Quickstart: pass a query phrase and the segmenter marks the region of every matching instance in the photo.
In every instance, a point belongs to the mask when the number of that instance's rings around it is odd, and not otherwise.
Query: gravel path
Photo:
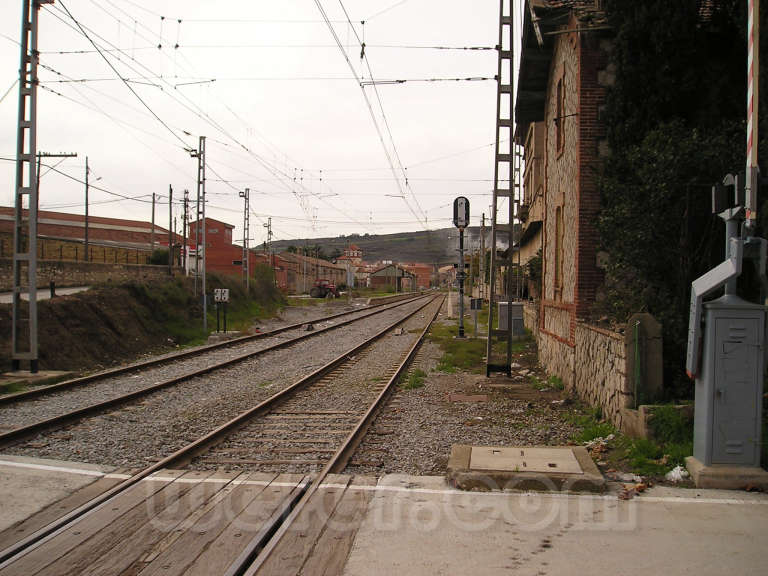
[[[344,473],[381,475],[387,473],[401,473],[419,475],[444,475],[452,444],[492,445],[564,445],[578,429],[563,417],[570,407],[563,394],[555,390],[539,390],[531,384],[530,375],[542,375],[536,364],[534,343],[523,353],[516,356],[512,378],[462,372],[447,374],[434,371],[442,353],[435,343],[425,342],[411,369],[419,368],[428,374],[423,387],[411,391],[399,387],[377,418],[365,439],[353,457]],[[485,396],[484,401],[468,401],[467,396]]]
[[[299,328],[269,337],[213,350],[165,364],[127,373],[37,397],[0,406],[0,432],[63,414],[78,408],[105,401],[148,387],[156,383],[188,374],[241,355],[262,350],[278,343],[306,334],[303,329]],[[359,306],[344,305],[335,306],[299,307],[301,310],[291,309],[284,312],[281,320],[272,321],[268,330],[301,322],[311,322],[322,317],[349,310],[349,314],[329,321],[315,323],[316,330],[372,312]],[[321,339],[335,338],[334,331],[319,336]]]
[[[434,314],[439,303],[433,303],[406,321],[401,327],[374,343],[355,358],[325,377],[319,382],[299,391],[268,414],[255,419],[215,448],[192,463],[193,469],[215,469],[222,468],[249,471],[307,473],[321,468],[338,448],[385,386]]]
[[[90,462],[98,464],[131,467],[142,467],[166,456],[304,376],[408,313],[423,305],[422,301],[407,304],[318,338],[309,339],[290,348],[272,352],[218,371],[213,375],[198,377],[167,389],[158,391],[137,401],[97,416],[86,418],[66,428],[42,434],[6,450],[7,453],[54,459]]]

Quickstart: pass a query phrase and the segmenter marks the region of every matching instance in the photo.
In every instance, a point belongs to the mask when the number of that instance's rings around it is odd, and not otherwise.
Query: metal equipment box
[[[701,371],[696,381],[695,400],[694,457],[706,466],[721,464],[741,466],[760,466],[762,382],[765,347],[765,307],[745,301],[734,295],[726,295],[704,305],[706,326]]]
[[[498,329],[504,331],[508,330],[507,307],[511,305],[512,321],[512,336],[525,336],[523,309],[523,302],[512,302],[511,304],[507,302],[498,302]]]

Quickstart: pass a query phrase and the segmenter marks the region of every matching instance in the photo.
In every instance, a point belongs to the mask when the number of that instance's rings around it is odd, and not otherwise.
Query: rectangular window
[[[561,152],[563,150],[565,141],[564,126],[565,104],[564,73],[557,82],[556,93],[556,115],[555,119],[557,152]]]
[[[238,266],[242,266],[243,262],[242,260],[233,260],[232,263],[233,265]]]
[[[562,297],[563,275],[563,249],[564,231],[562,207],[557,207],[555,217],[555,255],[554,278],[555,296],[560,298]]]
[[[210,228],[212,229],[208,229],[208,234],[216,234],[218,233],[218,229],[216,228]]]

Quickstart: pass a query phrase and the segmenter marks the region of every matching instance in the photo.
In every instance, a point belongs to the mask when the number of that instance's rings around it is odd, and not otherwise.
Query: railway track
[[[0,448],[43,430],[59,427],[74,420],[134,401],[155,392],[277,350],[285,348],[359,321],[401,307],[425,297],[419,297],[365,309],[335,314],[310,321],[318,327],[311,331],[304,331],[307,322],[282,327],[275,330],[148,361],[47,387],[0,398]]]
[[[408,365],[442,306],[443,297],[431,298],[417,308],[287,388],[90,501],[0,552],[0,576],[15,574],[226,574],[299,573],[283,564],[286,547],[292,551],[288,556],[292,567],[299,560],[294,545],[319,525],[308,529],[304,524],[308,512],[328,517],[355,510],[355,505],[366,501],[362,490],[343,501],[335,474],[341,472],[387,396]],[[226,470],[207,469],[222,464],[222,454],[246,454],[248,458],[231,458]],[[303,441],[310,443],[315,458],[308,462]],[[370,487],[370,480],[352,481],[355,489]],[[299,449],[282,453],[276,446],[293,447]],[[274,458],[274,454],[291,454],[284,458]],[[344,396],[345,408],[338,407]],[[393,346],[393,338],[402,341]]]

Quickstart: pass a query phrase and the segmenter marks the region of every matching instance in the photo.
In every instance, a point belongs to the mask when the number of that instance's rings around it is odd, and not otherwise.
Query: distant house
[[[416,276],[398,264],[387,264],[377,269],[370,274],[370,288],[379,289],[393,290],[397,292],[411,291],[415,289]]]
[[[321,279],[327,279],[338,286],[346,283],[347,270],[345,266],[333,263],[329,261],[289,252],[283,252],[276,256],[275,268],[280,288],[289,293],[303,294],[308,293],[316,280]]]
[[[359,284],[357,272],[363,264],[362,258],[363,254],[362,250],[358,246],[351,244],[345,248],[343,255],[337,258],[336,262],[340,265],[345,267],[346,273],[344,284],[350,287],[353,287]]]
[[[402,264],[403,268],[414,275],[415,279],[415,289],[426,289],[432,286],[435,282],[435,278],[434,266],[432,265],[420,263],[412,263],[408,264]]]
[[[203,221],[205,225],[205,239],[206,245],[205,250],[206,272],[233,275],[243,275],[243,247],[232,243],[233,225],[211,218],[207,218]],[[188,269],[192,274],[196,269],[195,259],[198,255],[203,238],[203,228],[200,226],[200,243],[197,242],[197,235],[198,221],[189,223],[188,231]],[[251,252],[249,266],[252,271],[258,260],[255,253]],[[199,252],[201,259],[203,254]]]
[[[363,259],[363,253],[361,249],[357,246],[353,244],[349,244],[344,250],[343,255],[336,259],[339,260],[345,260],[350,261],[353,265],[358,266],[362,265]]]

